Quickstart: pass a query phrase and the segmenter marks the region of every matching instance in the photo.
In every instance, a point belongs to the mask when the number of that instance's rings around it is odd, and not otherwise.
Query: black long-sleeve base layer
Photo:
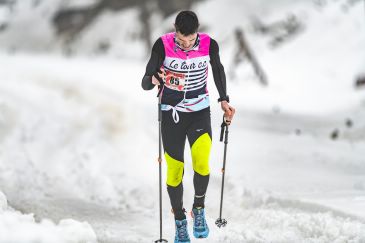
[[[160,37],[154,44],[152,49],[151,56],[147,64],[145,74],[142,80],[142,89],[147,90],[153,89],[154,85],[152,83],[152,76],[154,76],[161,81],[157,73],[162,65],[165,58],[165,52],[162,40]],[[210,52],[209,50],[210,60],[214,81],[218,91],[221,100],[225,100],[227,96],[226,85],[226,77],[223,65],[221,63],[219,53],[219,48],[218,44],[215,40],[211,38],[210,45]]]

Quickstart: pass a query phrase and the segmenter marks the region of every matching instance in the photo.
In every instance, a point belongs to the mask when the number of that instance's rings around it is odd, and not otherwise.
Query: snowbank
[[[34,216],[31,214],[23,214],[10,208],[7,204],[5,195],[0,190],[0,243],[27,243],[31,242],[44,243],[96,243],[97,241],[95,233],[89,224],[85,222],[81,222],[71,219],[63,219],[57,225],[50,220],[44,219],[40,222],[36,222]]]

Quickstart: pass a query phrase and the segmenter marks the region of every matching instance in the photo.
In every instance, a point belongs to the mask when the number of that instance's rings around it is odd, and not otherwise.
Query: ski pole
[[[161,135],[161,122],[162,118],[161,103],[161,94],[163,86],[161,85],[160,84],[157,98],[158,96],[158,113],[159,133],[159,155],[158,159],[159,167],[159,207],[160,227],[160,237],[159,239],[155,241],[155,243],[160,242],[168,242],[168,241],[162,238],[162,173],[161,169],[162,165],[162,147],[161,140],[162,142]]]
[[[225,227],[227,223],[227,221],[226,219],[222,219],[222,214],[223,198],[224,184],[225,172],[226,158],[228,139],[228,126],[225,120],[224,115],[223,117],[223,121],[221,125],[221,129],[220,140],[222,143],[223,139],[223,134],[224,136],[224,156],[223,160],[222,177],[221,191],[220,208],[219,218],[217,219],[215,223],[219,228],[221,227]]]

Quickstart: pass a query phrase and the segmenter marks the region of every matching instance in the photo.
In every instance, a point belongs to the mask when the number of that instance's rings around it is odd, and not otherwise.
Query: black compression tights
[[[210,108],[196,112],[187,113],[179,112],[179,122],[175,123],[173,119],[171,110],[162,112],[162,136],[165,153],[165,157],[167,165],[167,188],[172,208],[176,219],[180,220],[186,218],[183,209],[183,185],[182,180],[184,172],[184,147],[187,136],[190,145],[194,172],[194,180],[193,178],[195,192],[194,199],[194,203],[193,207],[204,207],[205,196],[209,181],[209,157],[211,145],[211,133]]]

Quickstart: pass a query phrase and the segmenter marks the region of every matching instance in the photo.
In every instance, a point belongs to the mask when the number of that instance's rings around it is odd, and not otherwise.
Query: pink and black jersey
[[[224,69],[220,61],[218,43],[207,35],[203,33],[199,33],[193,49],[186,51],[180,48],[175,41],[175,33],[167,33],[157,40],[153,47],[151,57],[146,68],[146,73],[142,81],[142,87],[147,90],[154,87],[151,81],[153,75],[157,76],[156,74],[162,65],[166,73],[166,80],[164,80],[164,85],[162,93],[162,110],[168,110],[172,109],[175,122],[179,121],[178,111],[183,112],[192,112],[201,110],[209,107],[209,95],[207,86],[209,62],[211,64],[215,83],[220,96],[220,100],[228,99],[226,92],[226,82]]]
[[[210,41],[210,37],[205,34],[199,34],[198,39],[198,45],[188,52],[176,47],[175,40],[175,33],[170,33],[161,37],[164,46],[165,54],[165,58],[163,64],[163,66],[166,72],[167,76],[165,83],[165,88],[179,92],[184,92],[185,98],[192,98],[197,97],[202,94],[207,94],[208,92],[207,88],[208,66],[210,59],[209,53]],[[169,92],[167,89],[163,91]]]

